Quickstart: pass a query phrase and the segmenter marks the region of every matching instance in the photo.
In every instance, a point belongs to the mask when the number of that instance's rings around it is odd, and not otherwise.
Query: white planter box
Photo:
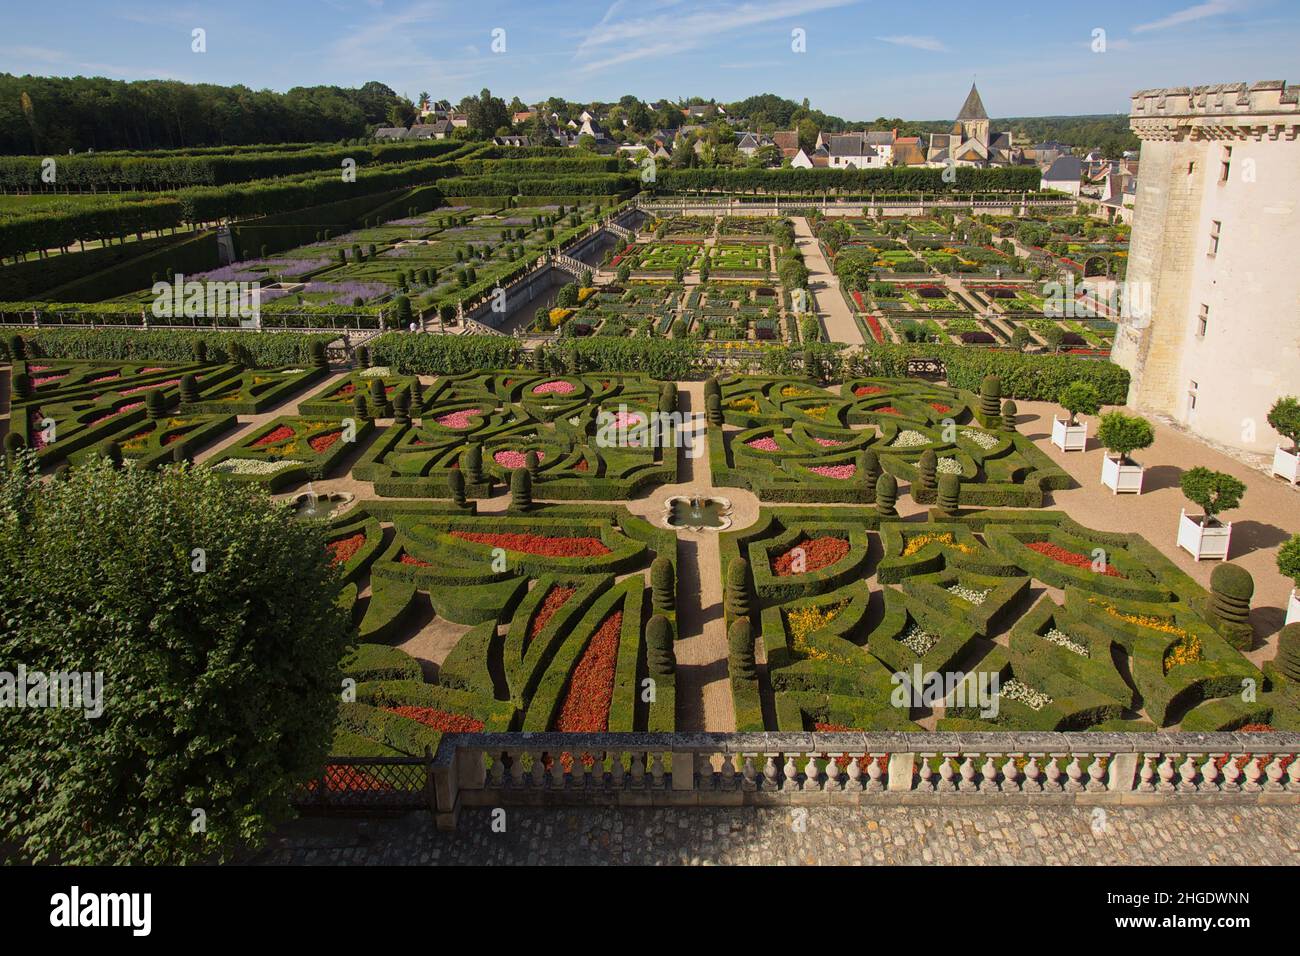
[[[1074,450],[1085,451],[1087,444],[1087,422],[1076,425],[1070,425],[1067,420],[1053,418],[1051,442],[1065,452]]]
[[[1292,484],[1300,483],[1300,454],[1291,453],[1279,446],[1276,448],[1271,472],[1275,476],[1281,476],[1285,478]]]
[[[1230,546],[1231,523],[1222,523],[1209,527],[1202,527],[1197,517],[1189,516],[1184,509],[1181,513],[1178,531],[1177,545],[1190,553],[1198,561],[1204,558],[1227,560]]]
[[[1284,626],[1296,622],[1300,622],[1300,589],[1293,589],[1289,599]]]
[[[1106,455],[1103,459],[1101,482],[1115,493],[1141,493],[1143,478],[1143,469],[1141,465],[1134,463],[1122,464],[1121,459]]]

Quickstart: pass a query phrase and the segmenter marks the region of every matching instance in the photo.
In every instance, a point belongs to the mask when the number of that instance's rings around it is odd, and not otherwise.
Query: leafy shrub
[[[1268,414],[1267,419],[1268,424],[1277,432],[1290,440],[1294,451],[1300,450],[1300,403],[1294,396],[1287,396],[1277,400]]]
[[[1149,447],[1154,442],[1154,433],[1152,427],[1148,421],[1138,416],[1131,416],[1119,411],[1112,411],[1101,417],[1097,433],[1098,439],[1104,447],[1120,456],[1122,461],[1127,461],[1132,452]]]
[[[1201,465],[1184,472],[1180,479],[1181,489],[1188,500],[1201,507],[1207,519],[1212,522],[1221,512],[1237,508],[1246,490],[1245,484],[1229,474],[1213,471]]]
[[[1300,588],[1300,533],[1297,533],[1281,546],[1276,559],[1278,569],[1284,576],[1292,578]]]
[[[1089,382],[1079,380],[1070,383],[1059,395],[1058,401],[1061,406],[1070,412],[1070,425],[1077,424],[1077,415],[1082,414],[1089,415],[1096,414],[1100,407],[1101,400],[1097,389]]]
[[[334,602],[340,588],[319,527],[298,520],[259,491],[201,469],[111,469],[100,459],[71,470],[66,481],[41,483],[32,460],[0,477],[0,602],[6,609],[0,656],[42,671],[103,672],[103,713],[89,720],[79,708],[48,708],[5,723],[0,779],[0,811],[9,841],[25,859],[73,864],[172,864],[222,858],[288,816],[290,795],[318,772],[335,724],[341,659],[351,632],[347,614]],[[205,806],[208,830],[201,838],[192,833],[189,807]],[[192,566],[198,546],[207,556],[202,574]],[[32,786],[34,771],[49,784]]]

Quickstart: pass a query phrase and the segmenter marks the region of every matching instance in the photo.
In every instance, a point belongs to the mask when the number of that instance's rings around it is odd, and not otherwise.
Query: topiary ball
[[[1254,583],[1251,574],[1243,568],[1235,564],[1225,563],[1216,567],[1211,576],[1211,589],[1215,592],[1240,601],[1249,602],[1253,595],[1254,589]]]
[[[1284,627],[1279,636],[1278,648],[1275,664],[1285,677],[1293,681],[1300,682],[1300,622],[1295,622]]]

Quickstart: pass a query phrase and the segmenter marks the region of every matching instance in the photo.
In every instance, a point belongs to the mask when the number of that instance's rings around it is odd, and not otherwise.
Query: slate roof
[[[1079,182],[1082,172],[1082,166],[1078,157],[1072,156],[1059,156],[1043,174],[1042,181],[1059,182]]]
[[[957,121],[982,120],[988,120],[989,118],[974,82],[969,93],[957,116]]]

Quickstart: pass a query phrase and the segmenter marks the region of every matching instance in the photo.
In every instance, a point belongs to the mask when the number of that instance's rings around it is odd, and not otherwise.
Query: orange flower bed
[[[598,556],[610,553],[610,549],[595,537],[554,537],[520,533],[491,533],[452,531],[451,536],[461,539],[517,552],[550,557],[583,557]]]
[[[554,614],[568,602],[576,592],[576,588],[561,586],[555,586],[548,592],[530,624],[527,634],[527,641],[530,642],[539,635]]]
[[[365,543],[365,532],[359,532],[348,537],[327,543],[326,547],[332,554],[332,564],[337,565],[346,564]]]
[[[309,439],[309,444],[313,451],[320,455],[326,451],[342,437],[342,430],[336,430],[315,436]]]
[[[280,443],[293,437],[295,433],[291,427],[281,425],[252,443],[250,447],[263,447],[274,444]]]
[[[399,563],[415,566],[426,567],[432,566],[431,563],[417,558],[404,552],[399,558]]]
[[[412,719],[443,733],[480,733],[484,728],[484,723],[477,719],[428,707],[403,705],[384,708],[391,713]]]
[[[600,626],[586,647],[571,677],[560,712],[553,726],[554,731],[574,733],[607,732],[623,616],[621,609],[609,616]]]
[[[847,540],[830,536],[821,536],[813,539],[803,539],[777,558],[772,565],[772,571],[777,577],[816,571],[833,564],[847,555],[849,551],[849,544]],[[793,570],[797,550],[803,550],[804,570],[800,571]]]

